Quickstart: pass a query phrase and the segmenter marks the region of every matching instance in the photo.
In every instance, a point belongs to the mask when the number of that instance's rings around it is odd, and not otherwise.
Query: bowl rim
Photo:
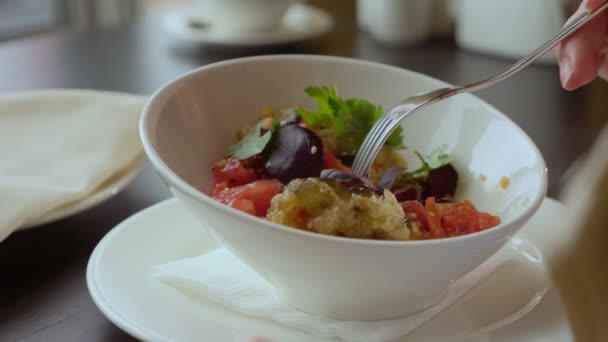
[[[523,135],[536,155],[541,166],[542,172],[539,189],[529,206],[524,212],[509,221],[503,221],[497,226],[483,231],[465,235],[438,239],[416,240],[377,240],[334,236],[316,233],[281,225],[243,212],[216,201],[206,194],[192,186],[176,174],[162,159],[154,148],[148,129],[152,127],[152,121],[159,116],[160,111],[154,110],[158,106],[173,93],[172,90],[179,86],[183,81],[193,78],[210,69],[244,63],[268,62],[289,60],[294,61],[321,61],[347,63],[362,66],[370,66],[422,78],[437,83],[438,87],[452,85],[430,76],[400,67],[355,58],[309,54],[274,54],[268,55],[241,57],[212,63],[193,69],[174,78],[156,90],[150,97],[143,108],[139,124],[139,133],[145,153],[155,169],[178,189],[192,198],[202,202],[206,205],[227,215],[235,216],[242,220],[248,220],[255,223],[280,232],[310,239],[318,239],[323,241],[357,245],[397,247],[456,243],[463,240],[477,239],[499,230],[503,230],[515,225],[523,226],[536,212],[540,207],[546,196],[548,185],[548,172],[545,161],[536,144],[523,129],[502,112],[482,99],[469,93],[460,95],[470,96],[479,101],[495,114],[508,122]]]

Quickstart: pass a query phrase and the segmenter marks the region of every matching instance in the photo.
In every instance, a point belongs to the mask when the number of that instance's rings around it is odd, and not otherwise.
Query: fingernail
[[[560,74],[560,79],[563,87],[565,88],[572,75],[572,64],[570,59],[566,53],[564,56],[562,56],[559,62]]]

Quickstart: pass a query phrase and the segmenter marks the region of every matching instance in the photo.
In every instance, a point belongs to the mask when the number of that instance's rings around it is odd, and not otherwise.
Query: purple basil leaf
[[[398,167],[393,167],[395,168],[390,168],[386,170],[384,174],[378,183],[378,187],[381,189],[391,189],[397,178],[403,171],[403,169]]]
[[[366,191],[364,190],[372,191],[379,194],[383,193],[382,189],[379,189],[372,184],[367,178],[363,177],[358,177],[350,173],[332,169],[328,169],[321,172],[321,178],[333,180],[341,183],[345,186],[352,191]]]

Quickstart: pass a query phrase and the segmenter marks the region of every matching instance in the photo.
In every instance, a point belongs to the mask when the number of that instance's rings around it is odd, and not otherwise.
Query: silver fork
[[[356,156],[353,164],[352,173],[357,176],[365,176],[382,147],[388,138],[404,118],[434,103],[461,93],[477,91],[493,85],[514,75],[554,48],[557,44],[608,7],[608,2],[592,12],[584,12],[570,20],[555,37],[527,56],[518,61],[503,73],[488,79],[463,86],[456,86],[448,88],[441,88],[425,94],[410,97],[399,104],[378,120],[367,135]]]

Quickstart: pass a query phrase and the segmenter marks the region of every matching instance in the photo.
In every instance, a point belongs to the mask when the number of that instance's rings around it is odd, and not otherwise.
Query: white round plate
[[[112,177],[105,182],[94,192],[82,200],[67,204],[56,209],[22,226],[17,230],[23,230],[33,228],[59,220],[76,214],[93,207],[107,200],[118,193],[131,183],[138,174],[143,165],[144,157],[142,156],[136,161],[126,170]]]
[[[240,315],[211,302],[191,299],[153,278],[153,267],[171,261],[201,254],[219,245],[196,220],[173,198],[139,212],[121,223],[102,239],[91,256],[87,270],[87,284],[93,300],[106,317],[126,332],[137,338],[148,341],[243,341],[252,336],[264,336],[274,341],[327,341],[318,337],[265,320]],[[488,277],[449,307],[407,336],[404,341],[434,340],[485,341],[572,341],[573,337],[560,299],[547,273],[543,257],[552,247],[546,236],[555,233],[554,227],[559,221],[559,213],[564,209],[557,201],[546,199],[539,211],[505,249],[510,257],[509,262],[498,268]]]
[[[279,28],[273,31],[265,32],[224,32],[206,24],[202,20],[195,17],[185,9],[168,14],[164,19],[164,25],[167,31],[177,39],[189,42],[228,46],[242,46],[240,47],[282,44],[300,41],[323,35],[333,29],[333,17],[323,10],[306,4],[295,4],[290,7]]]

